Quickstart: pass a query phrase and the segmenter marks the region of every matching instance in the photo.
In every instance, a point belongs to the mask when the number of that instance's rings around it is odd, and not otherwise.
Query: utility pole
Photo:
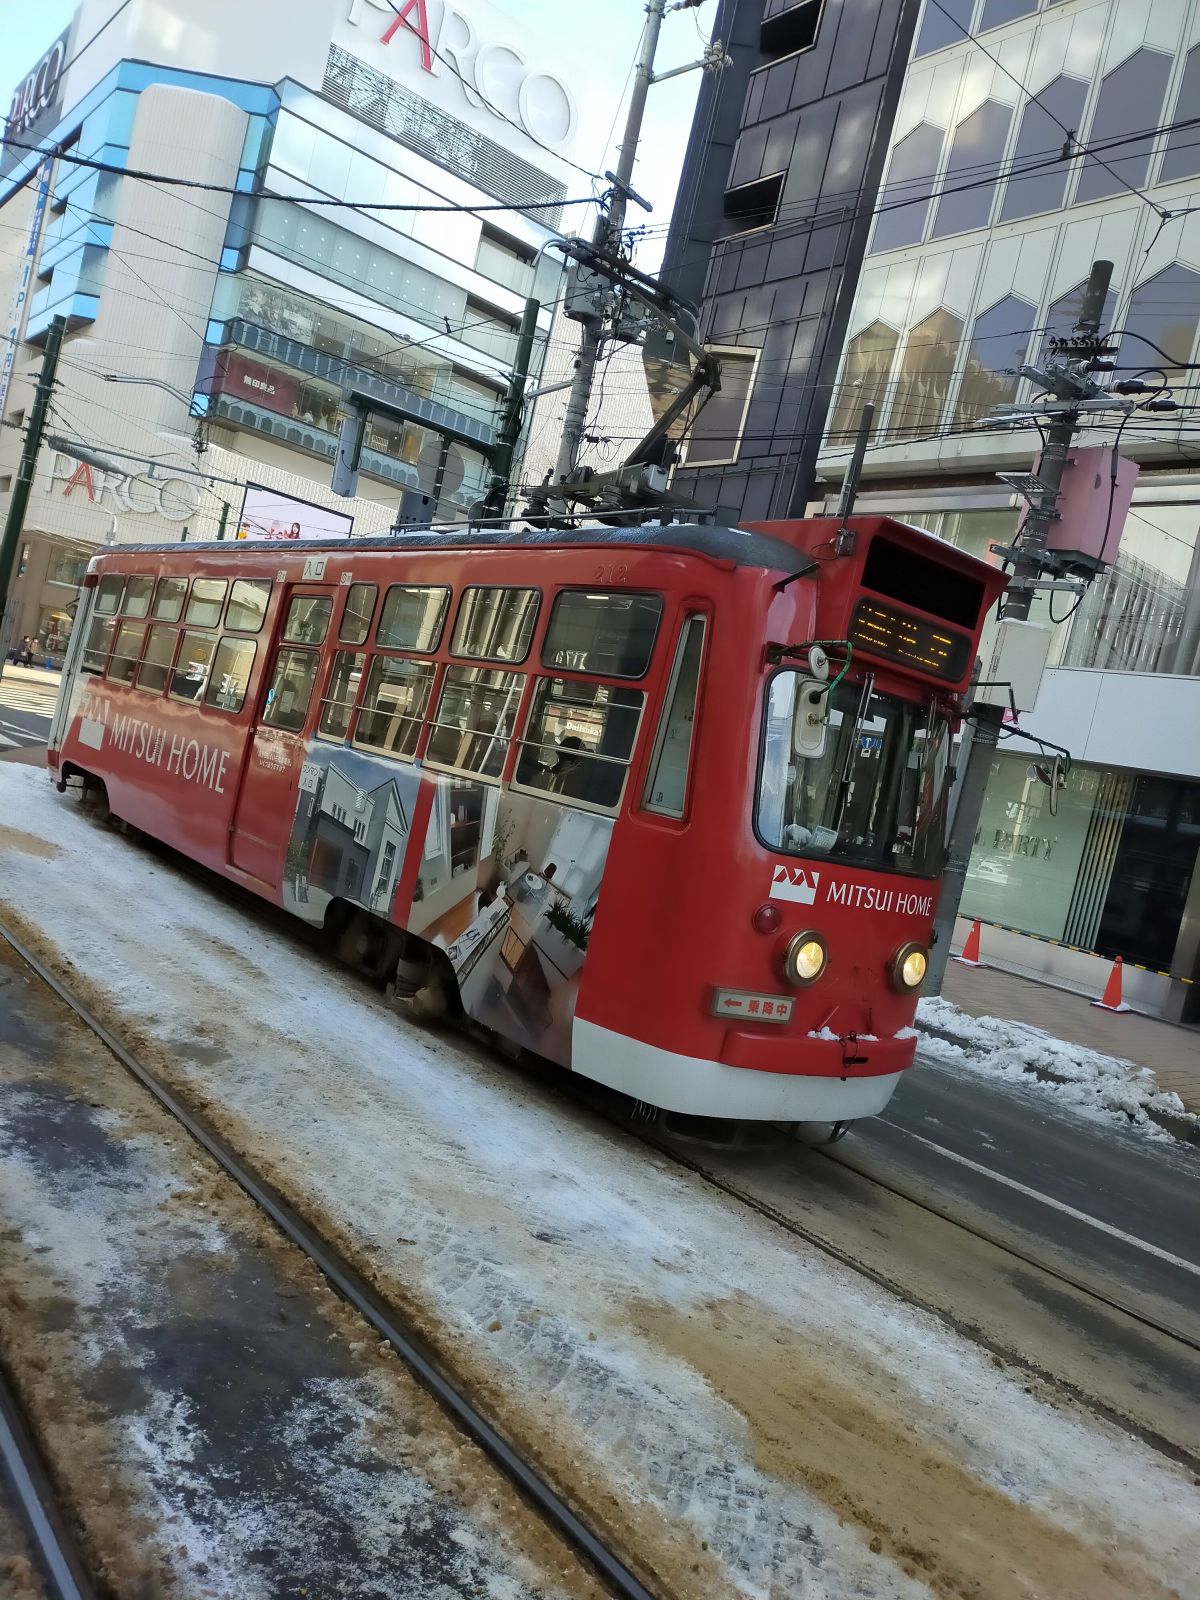
[[[1113,266],[1112,261],[1094,261],[1072,337],[1059,343],[1042,367],[1024,366],[1019,371],[1058,403],[1035,474],[1010,477],[1001,473],[1028,501],[1030,506],[1017,544],[991,549],[1013,564],[1013,576],[1002,605],[1005,619],[1028,620],[1035,592],[1055,570],[1053,559],[1047,560],[1047,542],[1079,418],[1078,402],[1100,398],[1104,392],[1091,377],[1101,346],[1100,329]],[[940,896],[924,993],[939,994],[942,984],[993,757],[1003,723],[1004,705],[976,700],[971,711],[970,739],[964,737],[958,760],[964,764],[955,791]]]
[[[525,388],[529,373],[540,305],[536,298],[530,297],[526,302],[518,334],[513,371],[502,411],[491,461],[491,479],[481,507],[482,515],[488,518],[503,518],[511,481],[513,462],[520,435],[524,412]]]
[[[49,327],[39,378],[26,429],[20,462],[0,543],[0,676],[2,676],[7,647],[7,616],[10,583],[48,413],[66,322],[64,317],[56,316]]]
[[[614,184],[608,211],[596,220],[592,243],[610,257],[618,252],[629,197],[637,197],[630,187],[648,92],[653,80],[653,65],[667,0],[648,0],[632,93],[615,172],[606,175]],[[557,481],[569,476],[577,466],[600,346],[604,318],[599,315],[584,320],[581,347],[566,409],[554,475]]]

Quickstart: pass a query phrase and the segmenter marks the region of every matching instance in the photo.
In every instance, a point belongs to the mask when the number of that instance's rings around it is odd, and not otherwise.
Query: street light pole
[[[19,541],[23,529],[38,456],[43,436],[62,343],[66,328],[66,318],[57,315],[49,327],[39,378],[29,416],[20,461],[0,544],[0,676],[2,676],[7,650],[9,589]]]

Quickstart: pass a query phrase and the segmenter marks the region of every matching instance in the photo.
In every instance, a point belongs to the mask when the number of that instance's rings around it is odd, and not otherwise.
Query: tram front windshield
[[[795,733],[802,676],[790,670],[777,673],[769,683],[757,815],[758,836],[772,849],[797,855],[834,857],[885,870],[929,877],[941,869],[950,742],[947,721],[932,700],[922,705],[874,691],[873,680],[840,683],[832,690],[824,748],[820,756],[797,755]]]

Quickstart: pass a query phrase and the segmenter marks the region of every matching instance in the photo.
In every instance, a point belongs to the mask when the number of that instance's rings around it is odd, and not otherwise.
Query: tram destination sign
[[[888,659],[905,668],[952,682],[959,682],[968,666],[971,640],[968,636],[872,599],[863,598],[858,601],[852,614],[849,636],[855,648]]]

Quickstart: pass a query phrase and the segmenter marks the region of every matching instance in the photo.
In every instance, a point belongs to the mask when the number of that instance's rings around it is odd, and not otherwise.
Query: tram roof
[[[569,530],[545,529],[470,530],[442,533],[426,530],[355,539],[283,541],[267,540],[188,541],[163,544],[122,544],[98,553],[109,554],[220,552],[279,550],[281,545],[291,551],[340,553],[370,551],[399,553],[404,551],[592,547],[636,548],[694,554],[747,567],[784,571],[797,575],[816,569],[817,563],[792,544],[766,534],[733,528],[681,523],[627,527],[595,526]]]

